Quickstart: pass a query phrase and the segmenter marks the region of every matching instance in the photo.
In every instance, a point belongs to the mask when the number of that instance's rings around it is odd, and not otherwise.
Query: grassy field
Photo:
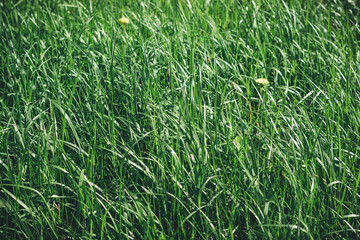
[[[14,1],[0,1],[0,239],[360,239],[360,11],[358,2],[333,0],[313,1],[284,0],[262,1],[209,0],[59,1]],[[259,78],[267,79],[269,84],[256,83]],[[128,23],[118,22],[123,17],[129,19]]]

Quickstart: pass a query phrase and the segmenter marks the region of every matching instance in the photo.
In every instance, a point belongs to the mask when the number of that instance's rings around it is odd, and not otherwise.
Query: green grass
[[[131,1],[0,1],[0,8],[0,239],[353,239],[360,238],[360,78],[360,10],[356,1],[234,1],[159,0]],[[258,78],[266,78],[271,83],[266,88],[254,82]],[[131,20],[125,25],[117,22],[123,15]]]

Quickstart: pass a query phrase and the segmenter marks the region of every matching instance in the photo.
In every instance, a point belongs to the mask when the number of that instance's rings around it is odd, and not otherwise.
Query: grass
[[[351,239],[360,238],[360,164],[360,79],[360,14],[357,2],[321,1],[185,1],[181,0],[137,1],[53,1],[0,1],[0,60],[0,235],[2,239]],[[264,87],[254,81],[265,77],[271,83]],[[131,22],[123,25],[117,20],[126,16]]]

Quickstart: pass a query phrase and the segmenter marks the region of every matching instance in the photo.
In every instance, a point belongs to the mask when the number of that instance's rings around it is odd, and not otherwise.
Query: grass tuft
[[[0,163],[0,239],[296,239],[360,239],[359,199],[360,113],[360,47],[359,8],[354,1],[202,1],[84,1],[72,0],[67,2],[51,1],[9,1],[0,3]]]

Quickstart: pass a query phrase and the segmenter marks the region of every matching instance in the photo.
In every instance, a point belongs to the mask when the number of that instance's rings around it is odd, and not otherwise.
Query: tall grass
[[[0,74],[0,235],[2,239],[354,239],[360,237],[359,153],[360,99],[360,45],[359,8],[354,2],[326,1],[185,1],[181,0],[137,1],[9,1],[0,3],[0,47],[1,65]],[[254,82],[258,78],[269,79],[269,87]],[[120,17],[130,18],[129,24],[118,23]]]

